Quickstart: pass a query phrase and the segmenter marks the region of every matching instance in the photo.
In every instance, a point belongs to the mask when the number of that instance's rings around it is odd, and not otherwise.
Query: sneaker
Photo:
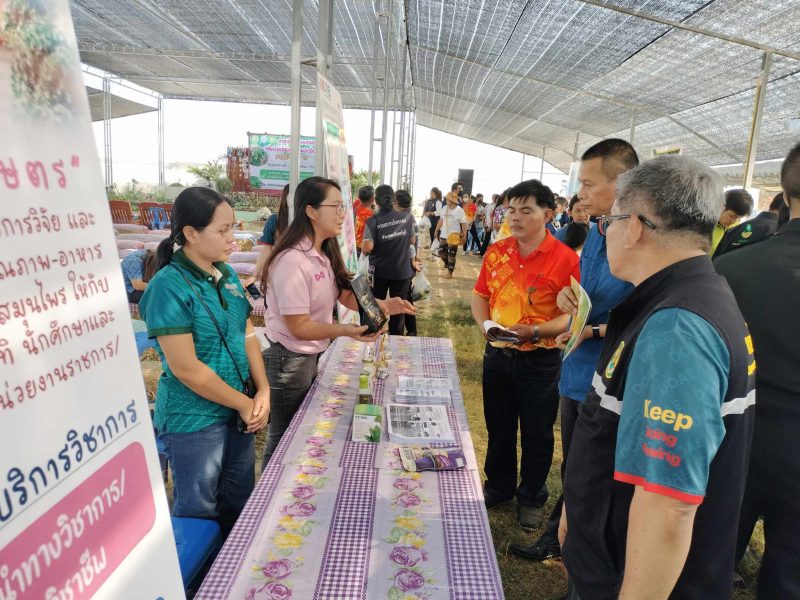
[[[513,554],[524,559],[536,561],[541,561],[561,557],[561,550],[557,541],[552,539],[548,534],[543,534],[535,543],[530,545],[516,544],[511,544],[510,549]]]
[[[516,513],[518,522],[521,527],[526,530],[532,530],[538,527],[540,520],[541,507],[539,507],[524,505],[517,505]]]

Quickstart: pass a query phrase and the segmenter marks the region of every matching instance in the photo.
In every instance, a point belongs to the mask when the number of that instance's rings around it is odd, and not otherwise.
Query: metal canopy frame
[[[389,182],[386,166],[397,167],[393,183],[413,175],[414,133],[419,124],[539,157],[545,145],[549,164],[565,172],[582,150],[601,137],[613,136],[632,139],[642,158],[661,146],[677,146],[708,164],[745,163],[781,158],[795,141],[785,123],[800,107],[800,4],[794,0],[751,3],[735,0],[503,0],[476,3],[447,0],[340,0],[332,2],[329,53],[335,67],[330,74],[347,107],[372,109],[371,155],[379,141],[381,179]],[[292,77],[292,13],[299,0],[194,0],[70,0],[83,62],[119,75],[168,97],[290,104],[300,91],[316,86],[310,70],[299,72],[299,85]],[[315,56],[320,46],[319,7],[331,0],[305,3],[300,30],[300,57]],[[390,149],[386,147],[389,112],[402,140]],[[385,106],[381,137],[376,137],[374,113]],[[768,70],[761,68],[766,52],[771,58]],[[407,59],[410,78],[400,66]]]

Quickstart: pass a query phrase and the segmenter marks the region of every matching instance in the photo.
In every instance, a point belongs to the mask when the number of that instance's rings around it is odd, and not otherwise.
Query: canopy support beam
[[[288,222],[292,223],[294,216],[294,196],[299,180],[300,131],[301,123],[301,70],[303,27],[303,6],[304,0],[293,0],[293,20],[291,58],[291,127],[289,188],[288,207]]]
[[[159,189],[163,191],[165,187],[165,145],[164,141],[165,137],[164,126],[164,118],[163,97],[159,96],[157,102],[158,128],[158,181]]]
[[[636,10],[616,5],[600,0],[577,0],[580,2],[594,6],[651,21],[664,25],[701,35],[760,50],[800,61],[800,54],[790,51],[781,49],[743,38],[690,25],[686,23],[660,17]]]
[[[105,183],[108,191],[114,186],[113,175],[112,144],[111,123],[111,95],[110,88],[111,82],[109,78],[104,77],[102,81],[103,101],[104,149]]]
[[[772,54],[767,50],[763,55],[761,69],[756,87],[753,113],[748,143],[747,156],[745,162],[743,185],[745,189],[751,187],[754,171],[763,112],[769,74],[772,62]]]

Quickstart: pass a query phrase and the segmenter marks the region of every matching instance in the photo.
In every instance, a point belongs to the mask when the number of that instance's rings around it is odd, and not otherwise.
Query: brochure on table
[[[181,577],[130,318],[67,0],[29,3],[25,11],[13,10],[18,3],[0,3],[0,98],[0,192],[3,198],[0,226],[0,469],[3,482],[0,497],[0,568],[3,598],[183,598]]]

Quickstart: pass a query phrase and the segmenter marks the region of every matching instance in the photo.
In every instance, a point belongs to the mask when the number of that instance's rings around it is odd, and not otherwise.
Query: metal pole
[[[580,132],[579,130],[576,134],[576,135],[573,152],[573,161],[577,161],[578,159],[578,150],[579,144]]]
[[[412,189],[413,190],[414,179],[415,175],[415,154],[416,156],[417,130],[416,114],[414,111],[414,118],[412,134],[411,159],[411,178],[410,178]]]
[[[631,117],[631,122],[629,138],[629,142],[633,147],[634,143],[634,139],[636,122],[636,111],[634,110]]]
[[[294,217],[294,194],[299,181],[300,130],[301,120],[301,60],[303,33],[303,0],[293,0],[293,21],[291,59],[290,65],[291,71],[291,127],[289,191],[288,204],[288,220],[290,224]],[[317,153],[321,153],[321,148],[316,147]]]
[[[414,114],[413,111],[409,111],[407,118],[406,147],[406,160],[404,172],[406,173],[407,180],[409,184],[409,191],[413,192],[411,188],[411,155],[412,131],[412,119]]]
[[[163,96],[159,95],[157,100],[158,122],[158,173],[159,189],[163,191],[165,187],[165,164],[164,141],[164,121]]]
[[[317,58],[316,64],[318,73],[328,77],[328,64],[330,33],[331,0],[319,0],[318,11],[318,25]],[[315,148],[315,174],[324,176],[325,172],[324,139],[324,133],[321,110],[318,85],[315,76],[315,87],[317,87]]]
[[[763,114],[764,102],[767,90],[768,80],[772,62],[772,52],[764,52],[760,73],[756,87],[754,107],[747,152],[747,157],[745,163],[745,168],[743,186],[745,188],[751,188],[755,165],[760,128]]]
[[[373,33],[373,50],[372,73],[372,91],[370,115],[370,128],[368,184],[372,184],[373,162],[375,135],[375,113],[377,97],[377,80],[378,58],[378,51],[380,35],[381,19],[381,13],[376,10],[376,24]]]
[[[524,179],[525,167],[525,163],[526,153],[522,152],[522,163],[520,181],[523,181]]]
[[[104,150],[105,172],[105,182],[107,190],[114,186],[113,176],[112,146],[111,127],[111,104],[110,79],[103,77],[103,99],[104,131]]]
[[[546,150],[546,146],[542,146],[542,153],[540,159],[540,164],[539,181],[541,182],[543,177],[544,167],[545,154]]]
[[[398,139],[397,133],[398,99],[398,64],[400,61],[400,54],[398,52],[394,62],[393,78],[393,93],[392,104],[393,108],[392,113],[392,142],[390,158],[390,168],[389,185],[392,185],[394,178],[395,156],[395,151]]]
[[[577,0],[580,2],[591,5],[662,24],[675,28],[745,46],[800,61],[800,53],[774,47],[743,38],[705,29],[700,27],[693,26],[685,22],[677,21],[653,15],[639,11],[611,4],[603,0]]]
[[[388,123],[388,101],[389,93],[388,86],[389,64],[392,45],[391,40],[393,25],[393,0],[389,0],[388,5],[389,9],[387,18],[388,23],[385,41],[384,75],[383,94],[383,106],[382,127],[380,183],[385,183],[386,165],[386,147]]]
[[[405,89],[406,83],[407,55],[405,39],[401,45],[402,59],[401,99],[400,103],[401,107],[400,135],[399,146],[398,173],[396,189],[401,188],[404,170],[403,168],[403,153],[405,133],[405,125],[406,109],[405,105],[406,99]]]

